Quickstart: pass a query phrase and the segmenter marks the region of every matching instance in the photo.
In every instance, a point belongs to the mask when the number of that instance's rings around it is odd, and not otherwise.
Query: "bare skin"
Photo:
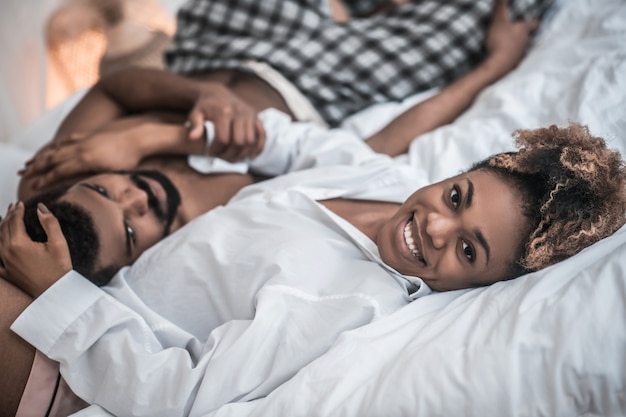
[[[262,149],[265,134],[255,113],[271,106],[291,115],[284,101],[276,91],[256,76],[224,70],[198,76],[183,82],[159,83],[156,89],[148,83],[138,91],[134,90],[144,75],[140,72],[127,78],[127,83],[116,85],[117,91],[109,90],[104,93],[95,89],[84,101],[88,104],[101,99],[95,109],[88,105],[75,109],[58,131],[51,144],[43,148],[29,164],[29,173],[23,172],[18,197],[23,200],[56,183],[76,180],[106,169],[156,168],[168,175],[179,188],[183,201],[178,222],[180,226],[204,211],[227,201],[238,189],[253,181],[249,176],[203,177],[189,170],[182,158],[162,155],[184,155],[203,152],[203,144],[198,140],[202,135],[202,124],[206,119],[215,121],[217,138],[208,153],[230,160],[253,157]],[[488,58],[477,69],[446,88],[433,98],[410,109],[367,141],[374,150],[394,156],[406,151],[413,137],[452,121],[470,105],[479,92],[514,68],[523,56],[529,41],[529,35],[537,27],[537,22],[510,23],[505,15],[506,1],[498,1],[488,39]],[[34,351],[9,331],[8,326],[30,301],[29,297],[0,279],[0,305],[4,306],[0,326],[0,356],[2,360],[3,375],[12,375],[2,380],[2,392],[16,395],[2,395],[1,410],[8,410],[8,415],[14,415],[30,371]],[[108,154],[99,151],[114,142],[93,139],[114,132],[123,126],[137,138],[153,137],[157,131],[165,138],[175,138],[175,142],[165,143],[159,138],[160,149],[137,152],[116,152],[115,155],[130,155],[136,158],[124,161],[125,166],[112,166],[118,158],[106,159]],[[150,109],[179,113],[178,117],[138,117],[119,122],[124,115]],[[369,236],[375,223],[366,217],[355,220]],[[125,98],[124,109],[110,99],[112,94],[134,92]],[[328,202],[329,209],[341,213],[345,208],[346,202]],[[186,114],[192,124],[189,130],[181,126]],[[340,19],[349,19],[338,3]],[[206,189],[227,190],[219,194],[207,193]],[[376,207],[386,212],[387,205]]]
[[[0,390],[3,394],[0,398],[0,417],[9,416],[14,416],[30,373],[35,350],[12,332],[9,328],[11,324],[33,299],[5,280],[0,278],[0,303],[2,310],[0,317],[0,360],[3,376],[0,380]],[[139,165],[139,169],[156,169],[167,175],[177,187],[181,195],[182,201],[177,222],[173,227],[178,228],[199,215],[219,205],[225,204],[240,188],[253,182],[252,177],[248,175],[233,174],[205,176],[189,169],[185,159],[180,157],[161,157],[149,159]]]
[[[204,120],[213,120],[216,126],[216,137],[208,153],[230,161],[256,156],[264,146],[264,134],[262,126],[256,117],[257,112],[272,107],[291,115],[282,97],[270,86],[255,75],[229,70],[219,70],[187,77],[180,77],[166,72],[153,70],[131,70],[102,80],[76,108],[61,127],[52,142],[67,144],[68,138],[77,132],[93,132],[124,114],[120,109],[120,102],[126,114],[155,110],[187,113],[191,126],[188,137],[190,143],[202,138]],[[515,68],[524,55],[530,41],[530,34],[539,26],[537,21],[511,22],[508,17],[506,0],[498,0],[496,4],[492,21],[487,35],[485,60],[472,71],[454,82],[429,99],[410,108],[366,140],[375,151],[395,156],[407,151],[409,145],[417,136],[453,121],[469,107],[480,92]],[[58,160],[51,163],[44,148],[30,164],[29,173],[24,177],[22,191],[37,177],[40,188],[93,168],[90,160],[80,166],[60,165]],[[135,125],[136,134],[141,136],[140,125]]]
[[[0,392],[4,393],[0,397],[0,417],[11,417],[15,416],[20,400],[30,373],[35,351],[32,347],[11,331],[9,327],[17,317],[30,303],[33,298],[6,281],[0,278],[0,304],[2,308],[2,314],[0,314],[0,363],[2,363],[2,378],[0,378]]]
[[[421,277],[433,290],[444,291],[486,285],[505,279],[509,275],[510,267],[521,255],[527,222],[521,211],[522,201],[515,188],[508,182],[486,171],[479,170],[466,173],[417,190],[401,205],[383,202],[335,199],[320,202],[325,206],[354,225],[374,241],[384,262],[402,274]]]
[[[181,204],[173,229],[180,227],[199,215],[219,205],[223,205],[241,188],[253,182],[253,178],[246,174],[202,175],[189,168],[185,157],[176,155],[164,156],[159,155],[143,158],[134,166],[121,166],[116,168],[122,169],[135,168],[140,169],[157,170],[167,175],[177,188],[181,195]],[[0,323],[0,354],[3,377],[0,382],[0,392],[4,392],[0,399],[0,417],[15,415],[30,373],[35,350],[12,332],[9,327],[16,318],[28,305],[33,300],[30,296],[3,279],[0,279],[0,304],[2,308]],[[19,192],[21,199],[27,199],[45,188],[37,189],[33,187],[33,177],[24,177],[20,184]],[[180,124],[167,126],[172,130],[166,132],[184,138],[188,131]],[[89,176],[86,172],[72,176],[64,181],[74,182]],[[194,143],[199,152],[203,151],[202,144],[198,141]],[[123,125],[127,120],[119,119],[116,123]],[[162,131],[163,125],[156,126]],[[112,131],[116,129],[113,123]],[[117,147],[113,145],[113,150]]]
[[[384,202],[335,199],[320,202],[326,207],[351,223],[374,241],[385,263],[403,274],[420,277],[434,289],[442,291],[488,284],[507,278],[510,265],[520,256],[526,221],[521,210],[521,199],[515,187],[505,180],[484,170],[479,170],[456,176],[416,191],[402,205]],[[44,209],[38,214],[50,241],[44,244],[32,242],[27,236],[22,220],[24,205],[20,203],[7,213],[6,218],[0,226],[0,255],[7,260],[5,269],[0,267],[0,274],[11,280],[31,296],[36,297],[40,295],[72,268],[69,250],[55,218]],[[28,373],[15,368],[11,371],[23,379]]]

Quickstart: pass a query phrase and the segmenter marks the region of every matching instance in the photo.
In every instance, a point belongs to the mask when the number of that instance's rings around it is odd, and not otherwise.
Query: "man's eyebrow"
[[[132,248],[131,239],[126,222],[124,220],[123,224],[125,237],[126,255],[128,258],[132,258]],[[80,183],[79,186],[84,187],[91,191],[92,191],[105,198],[109,198],[100,193],[97,188],[90,184],[86,183]]]
[[[489,264],[490,256],[490,246],[488,242],[480,230],[476,229],[474,229],[474,233],[476,238],[486,253],[486,258],[487,258],[486,262],[487,266]]]
[[[465,206],[466,208],[470,208],[472,203],[472,199],[474,194],[474,185],[472,181],[468,178],[466,179],[468,186],[468,188],[466,196],[466,202]]]

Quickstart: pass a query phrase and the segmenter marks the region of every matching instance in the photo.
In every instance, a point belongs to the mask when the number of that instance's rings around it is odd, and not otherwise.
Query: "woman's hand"
[[[516,22],[512,22],[509,17],[508,6],[508,0],[495,0],[495,7],[486,41],[487,56],[486,63],[493,67],[503,75],[515,68],[524,56],[529,45],[532,33],[539,27],[539,20],[533,20]]]
[[[0,269],[0,277],[14,284],[33,297],[37,297],[73,268],[68,246],[57,220],[42,203],[38,206],[37,215],[48,238],[47,242],[41,243],[32,241],[28,235],[24,223],[24,204],[19,202],[10,206],[6,216],[0,223],[0,258],[2,262]]]
[[[214,122],[215,136],[208,150],[209,155],[215,156],[233,162],[247,158],[255,158],[263,149],[266,137],[264,128],[254,109],[225,87],[218,84],[211,84],[210,88],[203,89],[197,99],[193,108],[189,114],[189,140],[198,140],[203,138],[205,119]]]

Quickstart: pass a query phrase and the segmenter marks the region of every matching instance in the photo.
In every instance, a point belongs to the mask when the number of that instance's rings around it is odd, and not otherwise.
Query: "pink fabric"
[[[65,417],[89,405],[76,396],[70,389],[61,377],[58,388],[55,396],[55,390],[59,373],[59,368],[58,363],[49,359],[37,350],[35,356],[29,377],[17,411],[16,417],[40,417],[44,416],[57,417]],[[50,406],[54,396],[54,401],[51,408]],[[45,414],[50,410],[49,414]]]

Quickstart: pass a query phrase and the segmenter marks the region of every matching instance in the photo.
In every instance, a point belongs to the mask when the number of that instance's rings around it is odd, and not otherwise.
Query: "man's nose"
[[[430,238],[435,248],[440,249],[444,247],[450,239],[456,227],[456,220],[452,217],[434,212],[427,214],[426,232]]]
[[[126,215],[130,216],[135,215],[142,216],[148,212],[148,197],[146,192],[136,187],[131,186],[124,190],[119,201]]]

